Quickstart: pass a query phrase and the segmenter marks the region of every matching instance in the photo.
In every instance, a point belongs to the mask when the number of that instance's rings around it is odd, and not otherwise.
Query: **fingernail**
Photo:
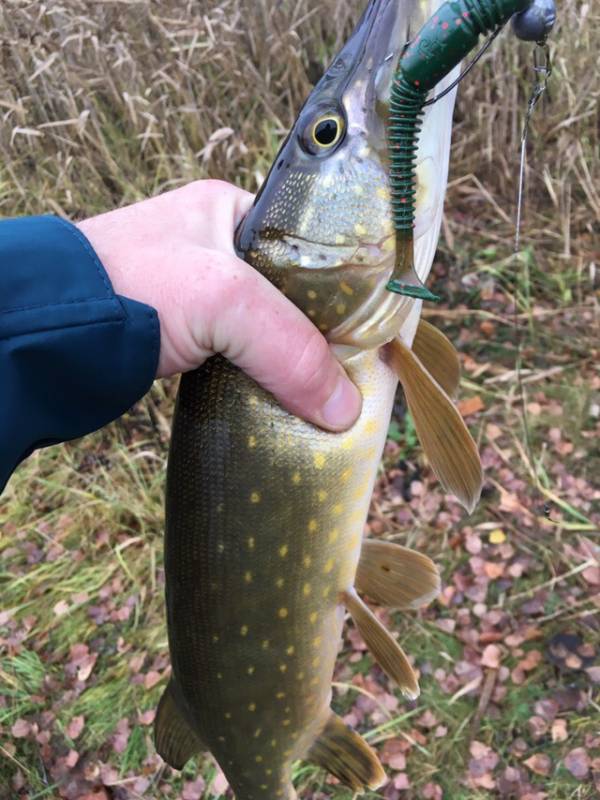
[[[322,409],[322,416],[326,425],[335,429],[347,429],[355,422],[360,413],[362,402],[362,398],[356,386],[344,375],[340,375],[334,391],[326,402]]]

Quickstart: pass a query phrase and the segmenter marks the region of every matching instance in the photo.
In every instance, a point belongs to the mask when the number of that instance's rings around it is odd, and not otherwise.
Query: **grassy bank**
[[[600,518],[600,397],[598,300],[600,147],[598,121],[600,18],[594,4],[565,0],[551,47],[554,70],[547,95],[533,117],[528,148],[521,252],[512,254],[520,131],[533,79],[531,49],[504,34],[460,89],[444,229],[432,286],[446,301],[427,313],[455,342],[463,357],[462,412],[479,443],[487,476],[483,501],[468,519],[434,481],[399,403],[369,518],[369,532],[423,549],[439,563],[445,583],[441,599],[419,615],[394,615],[393,626],[420,670],[423,693],[416,705],[397,696],[352,631],[346,633],[336,675],[333,705],[377,747],[391,776],[384,797],[459,800],[490,798],[585,800],[600,792],[598,538]],[[208,757],[189,764],[182,776],[164,767],[150,743],[153,712],[169,672],[163,600],[162,542],[164,474],[175,384],[156,384],[151,393],[121,420],[82,441],[36,453],[16,472],[0,502],[0,798],[116,799],[225,797],[222,777]],[[57,212],[77,219],[203,177],[221,177],[255,191],[309,88],[356,18],[359,1],[274,3],[260,0],[29,3],[9,0],[0,6],[0,215]],[[351,797],[314,767],[302,766],[295,777],[303,797]]]

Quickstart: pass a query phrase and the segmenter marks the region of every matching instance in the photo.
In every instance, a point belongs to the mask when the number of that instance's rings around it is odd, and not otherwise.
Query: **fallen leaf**
[[[588,775],[590,767],[590,762],[588,754],[585,749],[580,747],[572,750],[567,754],[564,760],[565,767],[573,776],[579,780],[584,780]]]
[[[28,736],[31,731],[31,724],[27,720],[19,718],[15,722],[11,728],[11,733],[14,738],[24,738]]]
[[[73,718],[66,728],[66,733],[70,738],[74,740],[78,738],[82,731],[84,727],[85,723],[85,719],[83,715],[81,715]]]
[[[500,665],[502,656],[502,652],[499,646],[494,644],[489,644],[484,650],[481,659],[481,665],[493,669],[497,669]]]
[[[490,543],[496,545],[504,543],[506,540],[506,535],[502,529],[498,528],[490,532],[489,539]]]
[[[536,753],[528,759],[524,761],[524,764],[533,772],[538,775],[545,776],[549,775],[552,767],[552,763],[549,756],[541,753]]]
[[[485,405],[480,396],[479,395],[457,402],[457,408],[460,414],[464,417],[466,417],[485,409]]]
[[[555,719],[551,728],[552,742],[559,742],[566,741],[568,737],[567,726],[567,721],[564,719]]]

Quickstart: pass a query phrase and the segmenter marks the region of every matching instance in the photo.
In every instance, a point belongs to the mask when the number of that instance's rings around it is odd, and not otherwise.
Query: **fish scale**
[[[330,712],[331,680],[345,613],[339,597],[352,586],[376,470],[385,441],[386,428],[381,421],[389,419],[397,378],[374,350],[350,358],[346,368],[365,396],[361,417],[349,432],[332,436],[284,412],[271,397],[225,359],[213,358],[201,369],[182,378],[171,448],[167,496],[166,571],[178,578],[168,586],[169,641],[177,683],[185,699],[186,717],[219,761],[235,790],[246,791],[246,783],[264,791],[287,791],[291,761],[303,754]],[[277,754],[286,766],[277,774],[265,765]],[[245,466],[251,452],[252,471],[238,470],[236,460]],[[236,497],[236,504],[222,502],[225,497]],[[192,473],[194,489],[187,488]]]

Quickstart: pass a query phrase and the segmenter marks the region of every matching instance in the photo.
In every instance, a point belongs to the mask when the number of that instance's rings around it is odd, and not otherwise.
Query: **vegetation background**
[[[528,142],[523,232],[519,254],[513,255],[520,132],[534,76],[532,49],[505,32],[460,88],[443,236],[433,273],[433,287],[446,301],[427,312],[463,353],[462,411],[479,443],[487,475],[483,501],[470,518],[442,493],[423,460],[412,426],[399,401],[369,519],[367,532],[424,549],[441,565],[445,586],[441,599],[419,615],[394,616],[393,622],[422,675],[423,694],[417,704],[406,704],[394,693],[351,629],[343,643],[335,685],[334,706],[378,748],[391,778],[385,798],[518,798],[525,800],[597,797],[600,790],[599,643],[600,402],[598,289],[600,7],[591,1],[563,0],[550,46],[554,70],[548,90],[534,117]],[[19,469],[0,499],[0,798],[36,799],[225,798],[224,779],[208,756],[189,764],[182,775],[163,767],[151,744],[151,721],[169,670],[162,590],[163,486],[174,385],[162,383],[117,423],[79,442],[38,452]],[[223,177],[255,191],[308,90],[357,17],[360,0],[193,0],[137,0],[36,2],[4,0],[0,6],[0,215],[54,213],[79,218],[206,176]],[[303,798],[351,797],[314,767],[299,765],[295,775]]]

